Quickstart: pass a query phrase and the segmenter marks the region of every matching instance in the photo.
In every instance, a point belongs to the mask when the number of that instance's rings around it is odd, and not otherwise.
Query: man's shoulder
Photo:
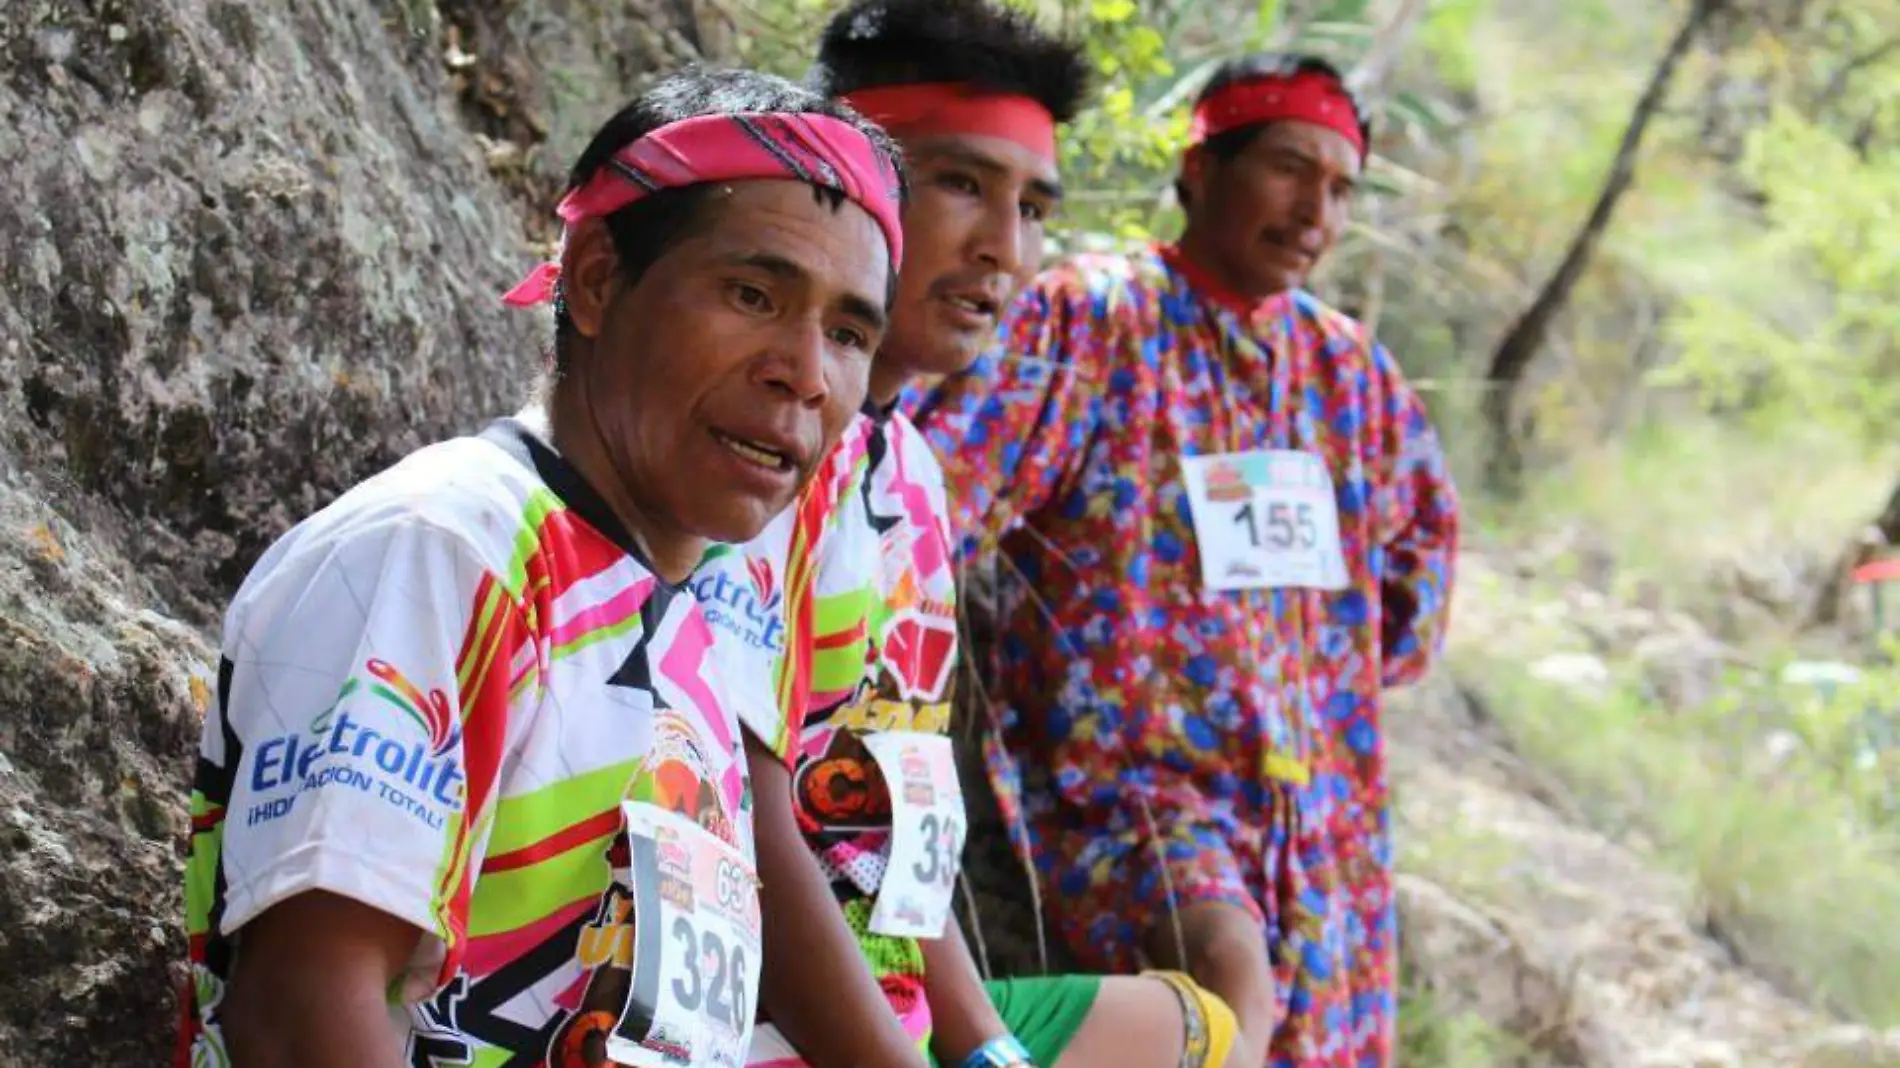
[[[1367,369],[1381,376],[1405,378],[1393,355],[1362,321],[1335,308],[1311,292],[1301,289],[1294,294],[1294,310],[1305,328],[1312,333],[1326,351],[1338,355],[1357,352]]]
[[[361,551],[402,538],[414,538],[427,547],[498,572],[508,566],[524,530],[558,502],[536,473],[492,441],[467,435],[425,446],[359,483],[291,528],[265,551],[244,582],[247,589],[298,563],[312,567],[346,549]]]
[[[1090,251],[1075,254],[1040,272],[1030,290],[1050,300],[1058,299],[1096,304],[1111,304],[1130,292],[1155,285],[1162,277],[1152,255],[1141,253]]]
[[[1011,349],[1033,352],[1068,364],[1108,360],[1126,339],[1148,333],[1159,295],[1168,289],[1168,278],[1151,253],[1084,252],[1061,261],[1042,272],[1017,303],[1008,336]]]
[[[900,411],[893,413],[889,421],[888,438],[893,462],[886,465],[893,468],[893,478],[897,463],[901,463],[903,478],[908,482],[921,485],[940,495],[944,492],[944,476],[941,462],[925,434],[907,415]]]
[[[928,444],[921,431],[904,411],[898,410],[892,412],[887,421],[886,431],[887,439],[893,450],[903,453],[907,463],[910,456],[920,454],[931,455]]]
[[[1294,292],[1293,297],[1296,312],[1306,325],[1327,341],[1348,340],[1362,342],[1370,340],[1368,331],[1361,321],[1332,305],[1309,290],[1301,289]]]

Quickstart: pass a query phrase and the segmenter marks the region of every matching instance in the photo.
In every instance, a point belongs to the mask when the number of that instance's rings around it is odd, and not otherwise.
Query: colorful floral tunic
[[[1017,306],[1006,346],[916,405],[916,419],[942,457],[964,552],[999,548],[999,632],[993,671],[1003,741],[987,754],[999,801],[1050,884],[1058,928],[1086,966],[1126,971],[1141,964],[1144,934],[1165,924],[1171,902],[1230,901],[1266,923],[1283,1013],[1270,1060],[1274,1066],[1390,1064],[1396,941],[1380,689],[1420,676],[1440,644],[1458,526],[1456,498],[1425,412],[1390,355],[1351,320],[1299,291],[1244,309],[1191,280],[1177,254],[1164,248],[1133,257],[1089,257],[1044,275]],[[1183,459],[1260,449],[1316,454],[1334,484],[1342,588],[1209,589]]]

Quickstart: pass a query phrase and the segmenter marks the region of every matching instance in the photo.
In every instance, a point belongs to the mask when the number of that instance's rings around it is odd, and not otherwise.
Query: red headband
[[[1188,144],[1196,147],[1207,139],[1233,129],[1273,121],[1301,121],[1325,127],[1343,135],[1363,158],[1367,149],[1352,99],[1334,76],[1321,71],[1302,71],[1291,75],[1251,78],[1222,87],[1194,106]]]
[[[739,113],[696,117],[668,124],[623,147],[581,187],[569,192],[556,211],[569,227],[589,218],[606,217],[655,192],[703,183],[767,179],[795,179],[838,191],[872,215],[888,242],[893,273],[901,263],[900,183],[893,162],[862,131],[839,119],[813,114]],[[525,307],[552,300],[560,269],[558,259],[541,264],[502,298],[508,304]]]
[[[943,82],[874,87],[846,94],[841,99],[863,115],[901,137],[946,134],[990,136],[1010,140],[1052,163],[1056,158],[1056,124],[1051,112],[1036,100],[1025,95],[987,91],[973,84]]]

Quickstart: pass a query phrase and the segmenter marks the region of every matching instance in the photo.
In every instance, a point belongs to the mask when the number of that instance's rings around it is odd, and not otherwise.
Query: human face
[[[1242,296],[1260,298],[1300,287],[1323,256],[1334,246],[1348,219],[1351,199],[1361,170],[1359,154],[1349,139],[1331,128],[1302,122],[1286,121],[1266,124],[1241,153],[1225,163],[1196,150],[1186,160],[1182,177],[1190,195],[1188,228],[1182,245],[1230,289]]]
[[[886,241],[870,215],[849,200],[835,208],[802,181],[731,182],[700,208],[704,217],[634,283],[622,274],[604,224],[585,223],[571,239],[562,280],[569,313],[584,344],[575,347],[551,408],[557,442],[640,539],[664,577],[677,581],[691,571],[708,540],[738,543],[750,540],[792,503],[798,490],[864,402],[871,359],[883,336],[889,265]]]
[[[905,255],[890,332],[874,367],[871,394],[875,402],[890,403],[913,376],[950,374],[967,368],[991,340],[1002,312],[1037,270],[1042,256],[1046,222],[1062,199],[1054,162],[1010,140],[986,136],[947,135],[904,140],[912,193],[903,211]]]

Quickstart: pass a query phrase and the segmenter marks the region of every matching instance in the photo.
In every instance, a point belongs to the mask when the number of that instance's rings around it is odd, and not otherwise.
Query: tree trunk
[[[1523,467],[1523,444],[1512,427],[1517,395],[1527,373],[1550,328],[1583,273],[1622,196],[1633,183],[1637,155],[1650,122],[1661,106],[1683,57],[1722,0],[1693,0],[1690,10],[1662,56],[1648,84],[1635,105],[1619,147],[1596,202],[1552,276],[1495,350],[1487,376],[1489,387],[1484,404],[1485,419],[1494,450],[1486,472],[1492,489],[1507,495],[1516,492]]]

